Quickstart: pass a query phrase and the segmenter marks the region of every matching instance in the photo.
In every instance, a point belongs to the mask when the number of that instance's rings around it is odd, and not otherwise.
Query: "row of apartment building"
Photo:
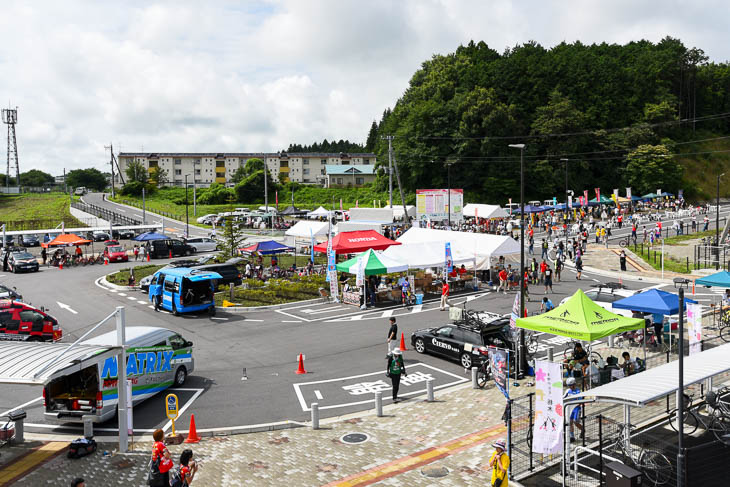
[[[258,158],[264,161],[272,179],[282,183],[291,181],[306,184],[318,184],[324,186],[359,186],[370,183],[375,179],[375,170],[376,156],[372,153],[201,153],[142,153],[122,152],[117,155],[122,175],[131,161],[139,161],[150,172],[159,167],[167,171],[169,184],[177,186],[184,186],[186,176],[189,184],[195,183],[199,186],[206,187],[215,182],[230,185],[234,174],[240,167],[244,167],[249,159]]]

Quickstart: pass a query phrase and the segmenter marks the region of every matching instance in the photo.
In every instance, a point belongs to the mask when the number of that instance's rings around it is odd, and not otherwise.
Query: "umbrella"
[[[696,285],[701,285],[710,287],[713,286],[730,288],[730,273],[726,271],[722,271],[711,275],[697,280],[695,282]]]
[[[353,274],[357,274],[358,265],[358,261],[361,256],[365,259],[365,275],[376,275],[406,271],[408,268],[408,264],[403,264],[378,252],[369,249],[365,252],[353,258],[336,265],[337,271]]]
[[[652,289],[617,301],[612,304],[613,308],[626,309],[642,312],[664,315],[670,315],[677,314],[679,310],[679,299],[678,295],[657,289]],[[696,303],[696,301],[686,298],[684,303]]]
[[[251,246],[239,249],[240,251],[245,252],[256,252],[263,255],[275,254],[283,252],[293,251],[294,248],[280,243],[273,240],[264,241],[258,242]]]
[[[592,301],[582,290],[578,289],[565,303],[548,312],[528,318],[517,318],[517,327],[591,342],[600,338],[626,331],[644,328],[645,324],[643,319],[629,318],[612,313]]]
[[[159,240],[168,239],[169,237],[163,234],[158,233],[154,232],[145,232],[133,238],[132,240],[137,241],[144,241]]]

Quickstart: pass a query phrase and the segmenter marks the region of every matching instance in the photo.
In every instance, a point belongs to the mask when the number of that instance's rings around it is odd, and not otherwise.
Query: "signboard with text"
[[[449,189],[422,189],[417,190],[416,199],[417,219],[427,219],[433,221],[449,220],[449,199],[451,207],[450,216],[452,222],[463,220],[463,189],[451,189],[449,195]]]

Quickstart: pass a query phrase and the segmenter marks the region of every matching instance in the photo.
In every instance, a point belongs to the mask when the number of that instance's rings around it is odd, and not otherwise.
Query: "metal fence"
[[[98,207],[96,205],[75,201],[70,204],[75,208],[103,219],[112,223],[122,225],[140,225],[142,222],[136,219],[128,217],[112,211],[106,208]]]
[[[719,245],[699,244],[694,246],[694,269],[705,268],[716,268],[728,270],[730,267],[730,246],[724,245]]]

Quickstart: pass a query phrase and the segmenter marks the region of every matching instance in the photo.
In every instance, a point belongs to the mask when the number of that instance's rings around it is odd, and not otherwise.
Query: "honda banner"
[[[557,454],[562,452],[563,446],[563,386],[561,370],[561,364],[547,361],[535,360],[535,421],[533,427],[533,437],[532,452],[547,454]]]
[[[490,348],[488,352],[489,356],[491,371],[497,387],[509,401],[508,385],[509,376],[509,368],[508,366],[509,354],[507,350],[495,348]]]

